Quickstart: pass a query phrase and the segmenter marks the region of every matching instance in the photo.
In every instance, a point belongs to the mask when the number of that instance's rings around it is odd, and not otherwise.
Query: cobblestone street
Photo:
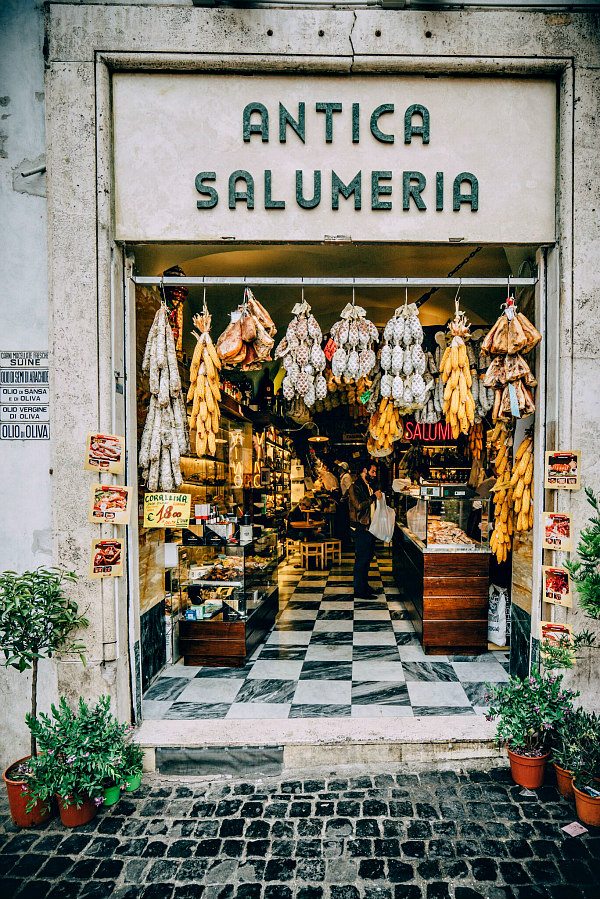
[[[574,820],[574,808],[551,786],[544,786],[533,799],[512,783],[507,768],[478,771],[325,776],[212,783],[149,777],[137,793],[124,796],[116,807],[102,811],[94,822],[71,832],[63,828],[57,818],[44,828],[20,831],[11,823],[4,803],[0,827],[0,870],[3,899],[105,899],[292,899],[573,899],[596,899],[600,894],[600,831],[569,839],[560,828]]]

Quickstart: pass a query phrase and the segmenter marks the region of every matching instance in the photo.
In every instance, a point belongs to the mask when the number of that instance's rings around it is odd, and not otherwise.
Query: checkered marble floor
[[[342,563],[326,571],[304,571],[295,567],[293,559],[279,567],[280,609],[275,626],[244,668],[187,667],[180,663],[164,669],[145,694],[142,713],[146,719],[162,719],[340,717],[395,717],[485,714],[485,683],[508,680],[506,654],[497,652],[473,656],[425,656],[392,576],[390,556],[384,554],[372,563],[369,583],[382,594],[373,600],[354,599],[352,585],[352,556],[343,556]]]

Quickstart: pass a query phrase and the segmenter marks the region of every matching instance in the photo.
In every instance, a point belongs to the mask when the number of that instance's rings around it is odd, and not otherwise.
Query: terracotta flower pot
[[[48,820],[52,814],[52,807],[50,802],[38,801],[30,812],[26,810],[31,797],[27,787],[27,780],[17,775],[10,776],[13,769],[31,757],[27,756],[14,763],[3,772],[3,779],[6,785],[10,812],[13,822],[20,827],[25,828],[41,824]]]
[[[73,827],[80,826],[89,822],[97,815],[98,808],[92,799],[88,798],[78,807],[74,804],[64,805],[62,797],[57,796],[61,821],[65,827]]]
[[[595,798],[591,797],[574,786],[573,787],[575,798],[576,810],[578,818],[585,824],[591,826],[600,827],[600,798]]]
[[[549,751],[542,756],[531,757],[518,754],[508,749],[508,754],[510,761],[511,775],[515,783],[528,789],[534,789],[538,788],[543,784],[546,762],[550,754]]]
[[[135,776],[131,776],[126,779],[126,783],[125,790],[128,792],[132,792],[138,789],[141,784],[142,778],[140,774]]]
[[[573,784],[573,773],[567,769],[565,769],[553,762],[556,775],[557,783],[557,789],[564,798],[571,799],[574,797]]]

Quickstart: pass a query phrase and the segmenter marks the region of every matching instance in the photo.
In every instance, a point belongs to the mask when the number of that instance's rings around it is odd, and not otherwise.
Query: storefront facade
[[[600,412],[595,392],[600,379],[600,332],[593,306],[599,241],[597,208],[600,173],[597,133],[600,47],[598,17],[589,14],[555,15],[501,11],[440,13],[303,10],[210,11],[190,7],[49,5],[46,85],[51,379],[52,385],[52,502],[56,560],[86,575],[90,543],[99,530],[86,519],[90,479],[80,462],[87,432],[130,433],[135,416],[135,392],[131,382],[131,314],[127,243],[210,241],[323,241],[332,235],[353,241],[528,244],[540,247],[538,297],[543,319],[544,343],[536,433],[537,447],[582,450],[582,482],[596,488]],[[74,675],[72,665],[58,665],[58,689],[66,694],[111,692],[121,717],[139,716],[139,616],[137,591],[131,577],[79,582],[79,599],[89,609],[88,666]],[[530,604],[519,618],[526,644],[541,618],[541,522],[535,520],[531,552]],[[587,519],[583,492],[564,494],[556,510],[573,512],[576,532]],[[593,697],[598,682],[590,664],[579,664],[575,679],[585,701]],[[514,108],[511,134],[488,127],[500,103]],[[194,130],[209,129],[206,158],[190,159]],[[195,115],[210,78],[219,83],[201,121]],[[322,181],[321,204],[308,217],[301,204],[315,195],[317,170]],[[237,129],[238,147],[219,148],[219,125],[230,136]],[[311,169],[309,181],[300,190],[293,171]],[[577,611],[560,609],[556,618],[577,624]],[[542,484],[543,454],[536,453],[536,483]],[[255,209],[248,210],[253,181]],[[289,115],[282,125],[280,103]]]

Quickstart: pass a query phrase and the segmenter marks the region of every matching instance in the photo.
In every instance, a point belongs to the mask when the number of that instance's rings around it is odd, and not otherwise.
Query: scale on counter
[[[422,482],[420,486],[420,496],[424,498],[468,498],[475,495],[475,491],[466,484],[440,483],[432,483]]]

